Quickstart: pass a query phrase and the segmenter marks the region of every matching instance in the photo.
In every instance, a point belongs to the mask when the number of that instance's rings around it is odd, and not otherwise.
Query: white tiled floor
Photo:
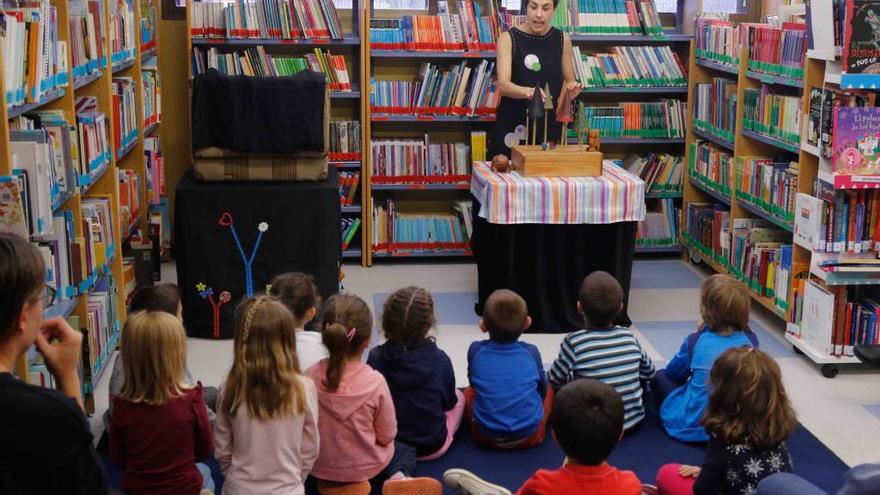
[[[822,377],[817,368],[802,357],[788,353],[786,344],[785,352],[775,354],[783,372],[786,386],[802,423],[845,462],[850,465],[880,461],[880,418],[874,414],[880,410],[880,374],[864,368],[844,368],[837,378],[830,380]],[[676,266],[681,283],[663,284],[667,265],[659,267],[650,263],[670,263],[666,261],[639,261],[634,268],[634,286],[630,296],[630,316],[641,342],[655,360],[662,362],[672,357],[661,355],[657,348],[669,349],[671,344],[657,340],[668,333],[654,330],[648,322],[693,321],[698,318],[698,278],[687,272],[688,277],[681,277],[681,267]],[[388,293],[405,285],[422,286],[434,292],[476,293],[476,267],[471,264],[444,264],[377,265],[367,269],[353,265],[345,265],[345,289],[362,297],[374,311],[374,294]],[[194,376],[204,384],[215,385],[222,381],[231,363],[232,341],[189,340],[189,367]],[[476,325],[444,324],[441,320],[437,330],[437,344],[448,353],[454,364],[459,386],[466,385],[466,353],[469,343],[482,337]],[[783,342],[781,321],[758,307],[753,313],[753,321],[765,329],[762,346],[766,349],[768,336]],[[561,335],[526,334],[523,339],[538,346],[545,362],[551,362],[557,354]],[[173,281],[177,278],[172,265],[168,265],[162,281]],[[642,288],[635,287],[639,274],[659,272],[662,276],[639,280]],[[682,264],[701,277],[707,275],[702,269]],[[106,408],[106,398],[100,398],[99,408]],[[98,395],[106,396],[106,388],[99,387]],[[472,311],[472,307],[460,307],[454,311]],[[681,343],[681,337],[675,337],[674,349]],[[93,428],[99,427],[93,418]],[[683,328],[684,333],[693,329]],[[106,387],[106,379],[100,384]]]

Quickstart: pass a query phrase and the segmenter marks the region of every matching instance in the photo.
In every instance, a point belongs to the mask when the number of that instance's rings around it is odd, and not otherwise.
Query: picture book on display
[[[852,176],[873,176],[868,182],[875,183],[880,182],[880,108],[872,107],[836,107],[834,111],[833,158],[833,169],[836,174]]]
[[[880,88],[880,0],[846,0],[846,17],[845,34],[842,57],[841,80],[840,87],[845,88]]]

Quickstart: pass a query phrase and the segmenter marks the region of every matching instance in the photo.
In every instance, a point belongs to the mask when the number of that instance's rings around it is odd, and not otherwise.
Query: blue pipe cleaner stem
[[[245,273],[246,295],[249,299],[253,294],[253,281],[251,264],[254,257],[255,251],[250,258],[247,257],[241,243],[234,225],[235,224],[229,226],[242,259],[244,266]],[[258,245],[262,232],[258,235],[257,244]]]

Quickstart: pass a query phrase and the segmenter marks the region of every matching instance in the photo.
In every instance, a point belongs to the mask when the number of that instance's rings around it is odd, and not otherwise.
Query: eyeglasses
[[[46,307],[52,306],[56,300],[57,290],[49,285],[45,285],[42,294],[41,298],[43,302],[43,306]]]

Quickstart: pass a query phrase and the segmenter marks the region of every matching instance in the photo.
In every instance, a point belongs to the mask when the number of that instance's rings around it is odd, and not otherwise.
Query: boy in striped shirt
[[[578,310],[584,315],[586,328],[569,334],[563,340],[559,354],[548,373],[548,380],[555,391],[567,383],[582,378],[592,378],[613,386],[623,399],[625,409],[624,430],[628,430],[639,424],[644,417],[642,381],[648,381],[655,375],[654,364],[629,329],[614,325],[614,320],[623,307],[623,291],[616,279],[604,271],[596,271],[585,277],[579,292]]]

